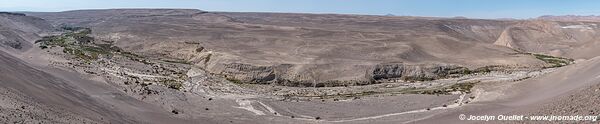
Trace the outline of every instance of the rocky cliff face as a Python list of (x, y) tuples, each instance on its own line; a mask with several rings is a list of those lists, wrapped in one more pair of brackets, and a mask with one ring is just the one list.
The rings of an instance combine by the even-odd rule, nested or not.
[(453, 76), (459, 76), (470, 73), (467, 68), (454, 65), (440, 64), (431, 64), (409, 65), (401, 63), (392, 63), (390, 64), (380, 64), (375, 66), (372, 73), (372, 78), (376, 80), (389, 79), (396, 78), (411, 81), (421, 81), (438, 79)]
[(220, 75), (235, 83), (271, 84), (275, 84), (287, 86), (313, 87), (334, 86), (363, 85), (375, 83), (375, 81), (391, 79), (395, 79), (407, 81), (426, 81), (445, 78), (463, 76), (472, 72), (467, 68), (455, 65), (443, 64), (415, 64), (415, 65), (400, 63), (390, 63), (373, 65), (366, 68), (351, 70), (358, 75), (354, 75), (355, 79), (343, 79), (337, 80), (323, 75), (332, 75), (322, 72), (317, 68), (302, 71), (294, 69), (302, 65), (297, 65), (285, 64), (273, 66), (256, 66), (249, 64), (233, 63), (231, 64), (226, 64), (220, 67), (210, 68), (210, 71)]
[(276, 73), (274, 68), (276, 68), (277, 67), (269, 66), (255, 66), (248, 64), (234, 63), (230, 63), (232, 64), (225, 64), (223, 70), (219, 73), (225, 75), (227, 79), (234, 80), (241, 80), (245, 82), (250, 82), (255, 83), (266, 84), (264, 83), (275, 81), (276, 76), (275, 73)]

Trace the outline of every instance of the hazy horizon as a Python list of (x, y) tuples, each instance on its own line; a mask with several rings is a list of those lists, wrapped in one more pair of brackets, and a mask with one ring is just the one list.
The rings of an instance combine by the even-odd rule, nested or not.
[(454, 1), (440, 0), (401, 0), (397, 1), (391, 0), (370, 1), (348, 0), (335, 0), (323, 1), (315, 0), (293, 1), (263, 0), (244, 1), (240, 0), (215, 1), (203, 0), (183, 0), (179, 1), (157, 0), (130, 0), (126, 1), (112, 0), (85, 0), (81, 1), (73, 0), (33, 0), (17, 1), (1, 0), (0, 11), (19, 12), (19, 11), (40, 12), (54, 12), (74, 10), (101, 9), (120, 9), (153, 8), (190, 9), (197, 9), (207, 11), (234, 12), (267, 12), (284, 13), (349, 14), (372, 15), (386, 15), (390, 14), (398, 16), (450, 17), (460, 17), (489, 19), (496, 18), (509, 18), (522, 19), (533, 18), (545, 15), (597, 15), (600, 11), (595, 5), (600, 5), (600, 1), (577, 0), (566, 2), (558, 0), (535, 0), (529, 1), (507, 0), (482, 1), (476, 0), (458, 0)]

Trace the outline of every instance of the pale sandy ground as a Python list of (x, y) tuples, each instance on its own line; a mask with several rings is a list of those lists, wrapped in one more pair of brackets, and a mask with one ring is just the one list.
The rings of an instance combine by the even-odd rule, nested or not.
[(415, 110), (423, 110), (426, 108), (432, 108), (452, 103), (458, 98), (458, 95), (443, 95), (439, 96), (429, 95), (400, 95), (398, 96), (374, 97), (369, 97), (357, 100), (332, 102), (330, 101), (326, 102), (316, 101), (292, 102), (288, 102), (269, 100), (261, 101), (265, 104), (271, 107), (280, 114), (290, 116), (300, 117), (307, 116), (313, 118), (318, 116), (325, 120), (329, 120), (333, 121), (340, 120), (349, 120), (362, 117), (380, 116), (385, 114), (396, 113)]
[[(442, 112), (451, 109), (457, 108), (462, 104), (453, 102), (455, 97), (441, 96), (443, 97), (435, 97), (431, 96), (423, 98), (413, 98), (417, 96), (408, 95), (381, 99), (377, 98), (351, 101), (341, 101), (347, 103), (334, 103), (328, 102), (324, 103), (312, 102), (297, 102), (299, 103), (254, 101), (253, 106), (254, 111), (260, 111), (261, 115), (259, 116), (272, 116), (283, 117), (284, 121), (282, 122), (277, 121), (261, 122), (264, 123), (296, 123), (301, 124), (308, 123), (331, 124), (335, 124), (339, 123), (343, 124), (348, 123), (353, 124), (378, 123), (400, 123), (412, 121), (418, 118), (426, 117), (438, 112)], [(416, 105), (414, 104), (406, 103), (406, 101), (414, 101), (416, 102), (427, 103), (427, 104)], [(442, 104), (448, 104), (448, 107), (443, 107)], [(321, 118), (319, 120), (315, 120), (316, 116)], [(427, 99), (431, 100), (426, 102), (421, 101)], [(429, 98), (441, 98), (433, 100)], [(431, 110), (426, 110), (426, 108), (431, 108)], [(449, 100), (444, 102), (443, 100)]]
[[(470, 115), (492, 115), (509, 114), (513, 112), (524, 110), (530, 110), (544, 104), (556, 102), (556, 98), (576, 93), (591, 86), (596, 85), (600, 82), (600, 58), (597, 57), (592, 59), (562, 68), (553, 73), (548, 74), (537, 78), (523, 81), (511, 86), (507, 90), (491, 91), (489, 92), (499, 92), (506, 95), (505, 96), (494, 100), (476, 102), (457, 109), (449, 110), (448, 112), (437, 114), (434, 116), (421, 121), (417, 121), (416, 123), (482, 123), (484, 122), (472, 121), (462, 121), (457, 117), (461, 114)], [(505, 123), (507, 122), (495, 121), (497, 123)], [(584, 103), (571, 103), (574, 104), (586, 104)], [(539, 113), (543, 115), (545, 113)]]

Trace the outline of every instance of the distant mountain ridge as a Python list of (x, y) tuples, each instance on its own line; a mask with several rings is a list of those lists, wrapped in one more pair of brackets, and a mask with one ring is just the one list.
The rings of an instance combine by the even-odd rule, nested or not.
[(578, 15), (562, 15), (558, 16), (552, 15), (545, 15), (537, 18), (538, 19), (544, 20), (559, 21), (600, 21), (600, 16), (598, 15), (590, 15), (586, 16)]

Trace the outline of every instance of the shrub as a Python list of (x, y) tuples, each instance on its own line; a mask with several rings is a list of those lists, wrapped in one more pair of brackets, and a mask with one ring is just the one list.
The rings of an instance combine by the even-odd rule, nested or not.
[(183, 84), (180, 82), (170, 79), (165, 79), (167, 80), (162, 80), (159, 82), (163, 84), (163, 85), (168, 87), (169, 88), (179, 90), (183, 87)]
[(569, 58), (565, 58), (552, 56), (540, 54), (531, 53), (531, 55), (536, 56), (534, 57), (545, 62), (545, 63), (552, 64), (549, 66), (545, 68), (551, 68), (560, 67), (571, 64), (574, 60)]
[(242, 84), (242, 81), (241, 80), (229, 77), (228, 77), (225, 79), (233, 83), (238, 84)]
[(202, 52), (204, 49), (204, 47), (200, 47), (195, 50), (197, 52)]

